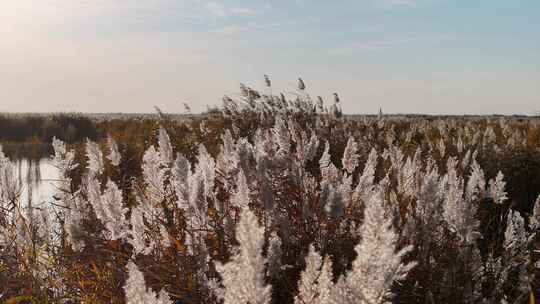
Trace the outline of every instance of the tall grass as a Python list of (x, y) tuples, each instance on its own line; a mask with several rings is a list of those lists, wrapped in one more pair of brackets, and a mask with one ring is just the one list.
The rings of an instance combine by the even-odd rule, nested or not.
[(538, 233), (540, 218), (540, 120), (531, 118), (494, 117), (343, 116), (338, 97), (328, 106), (309, 95), (303, 81), (296, 95), (291, 100), (282, 95), (266, 95), (242, 85), (240, 99), (224, 98), (224, 106), (210, 115), (185, 121), (171, 119), (115, 120), (93, 122), (97, 136), (70, 145), (56, 138), (53, 142), (53, 159), (62, 177), (56, 194), (46, 210), (27, 209), (20, 202), (20, 186), (12, 180), (13, 163), (2, 154), (0, 160), (0, 300), (26, 303), (296, 303), (524, 303), (538, 290)]

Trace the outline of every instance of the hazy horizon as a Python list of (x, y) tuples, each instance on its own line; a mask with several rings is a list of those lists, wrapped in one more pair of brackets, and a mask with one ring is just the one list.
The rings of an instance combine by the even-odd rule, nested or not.
[[(477, 114), (463, 113), (452, 114), (442, 113), (425, 113), (409, 112), (411, 113), (403, 112), (383, 112), (383, 116), (422, 116), (445, 117), (500, 117), (510, 117), (514, 116), (519, 117), (540, 118), (540, 112), (527, 114), (508, 114), (486, 113)], [(116, 115), (128, 115), (136, 116), (141, 115), (156, 116), (160, 114), (155, 111), (153, 112), (150, 111), (146, 112), (91, 112), (69, 111), (43, 112), (15, 112), (13, 111), (9, 112), (5, 111), (0, 113), (0, 115), (19, 115), (23, 116), (30, 115), (28, 116), (36, 115), (41, 116), (67, 114), (94, 116), (93, 115), (99, 116)], [(194, 116), (207, 114), (204, 112), (170, 112), (162, 111), (165, 115), (182, 116)], [(348, 116), (379, 116), (379, 111), (373, 113), (353, 112), (342, 112), (343, 115)]]
[(265, 92), (263, 74), (271, 75), (274, 93), (295, 91), (297, 77), (303, 77), (311, 96), (321, 95), (329, 102), (334, 91), (340, 94), (344, 113), (376, 114), (381, 107), (385, 113), (538, 115), (540, 108), (540, 28), (540, 1), (498, 1), (402, 0), (321, 1), (169, 0), (136, 1), (100, 0), (95, 1), (71, 0), (7, 0), (0, 3), (0, 84), (0, 112), (152, 113), (154, 105), (169, 113), (184, 113), (184, 101), (198, 114), (208, 106), (219, 105), (223, 95), (237, 96), (240, 82)]

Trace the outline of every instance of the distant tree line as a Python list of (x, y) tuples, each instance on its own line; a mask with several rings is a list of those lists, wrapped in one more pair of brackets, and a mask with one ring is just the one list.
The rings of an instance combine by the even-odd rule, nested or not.
[(80, 143), (84, 142), (86, 138), (95, 139), (99, 138), (99, 133), (96, 124), (92, 119), (81, 114), (57, 114), (47, 115), (29, 114), (25, 115), (19, 114), (4, 114), (0, 116), (0, 144), (4, 152), (14, 158), (41, 158), (48, 155), (52, 152), (50, 146), (53, 138), (61, 139), (69, 143)]
[(89, 138), (94, 139), (98, 137), (98, 132), (95, 123), (89, 118), (80, 114), (70, 114), (38, 115), (13, 115), (5, 114), (0, 116), (0, 141), (6, 141), (23, 142), (36, 139), (40, 141), (50, 143), (53, 137), (59, 138), (68, 142), (77, 142)]

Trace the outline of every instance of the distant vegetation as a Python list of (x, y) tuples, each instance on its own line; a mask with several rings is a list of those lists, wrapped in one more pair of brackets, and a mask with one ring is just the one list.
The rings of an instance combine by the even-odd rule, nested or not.
[[(79, 146), (85, 143), (87, 139), (100, 142), (110, 136), (120, 138), (135, 144), (147, 141), (149, 135), (155, 131), (160, 119), (157, 114), (91, 114), (69, 113), (33, 114), (20, 114), (0, 113), (0, 142), (6, 155), (14, 159), (23, 158), (39, 158), (51, 156), (52, 151), (52, 139), (57, 138), (73, 146)], [(190, 115), (166, 114), (167, 125), (180, 125), (185, 122), (202, 118), (206, 115)]]
[(34, 139), (34, 140), (51, 143), (54, 136), (68, 142), (76, 142), (85, 140), (86, 138), (97, 139), (98, 132), (96, 125), (89, 117), (79, 114), (62, 114), (40, 115), (24, 115), (2, 114), (0, 117), (0, 141), (5, 141), (22, 142)]
[(0, 142), (8, 155), (14, 158), (20, 158), (24, 157), (37, 158), (52, 153), (51, 145), (53, 137), (59, 138), (70, 143), (83, 142), (87, 138), (94, 140), (98, 138), (98, 131), (95, 123), (89, 118), (85, 116), (77, 114), (32, 115), (26, 115), (2, 114), (0, 117)]

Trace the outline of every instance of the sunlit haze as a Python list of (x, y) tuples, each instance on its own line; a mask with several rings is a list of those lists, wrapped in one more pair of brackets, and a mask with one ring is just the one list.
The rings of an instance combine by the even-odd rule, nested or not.
[(49, 112), (66, 111), (89, 112), (152, 112), (154, 104), (167, 112), (184, 112), (183, 102), (190, 104), (194, 112), (204, 111), (208, 105), (220, 104), (222, 95), (237, 96), (239, 82), (264, 90), (263, 74), (271, 75), (275, 91), (294, 92), (297, 76), (305, 80), (309, 93), (329, 99), (334, 91), (340, 93), (345, 113), (376, 113), (380, 107), (387, 113), (506, 114), (538, 114), (540, 110), (540, 1), (374, 0), (338, 1), (280, 0), (276, 1), (138, 0), (1, 0), (0, 5), (0, 112)]

